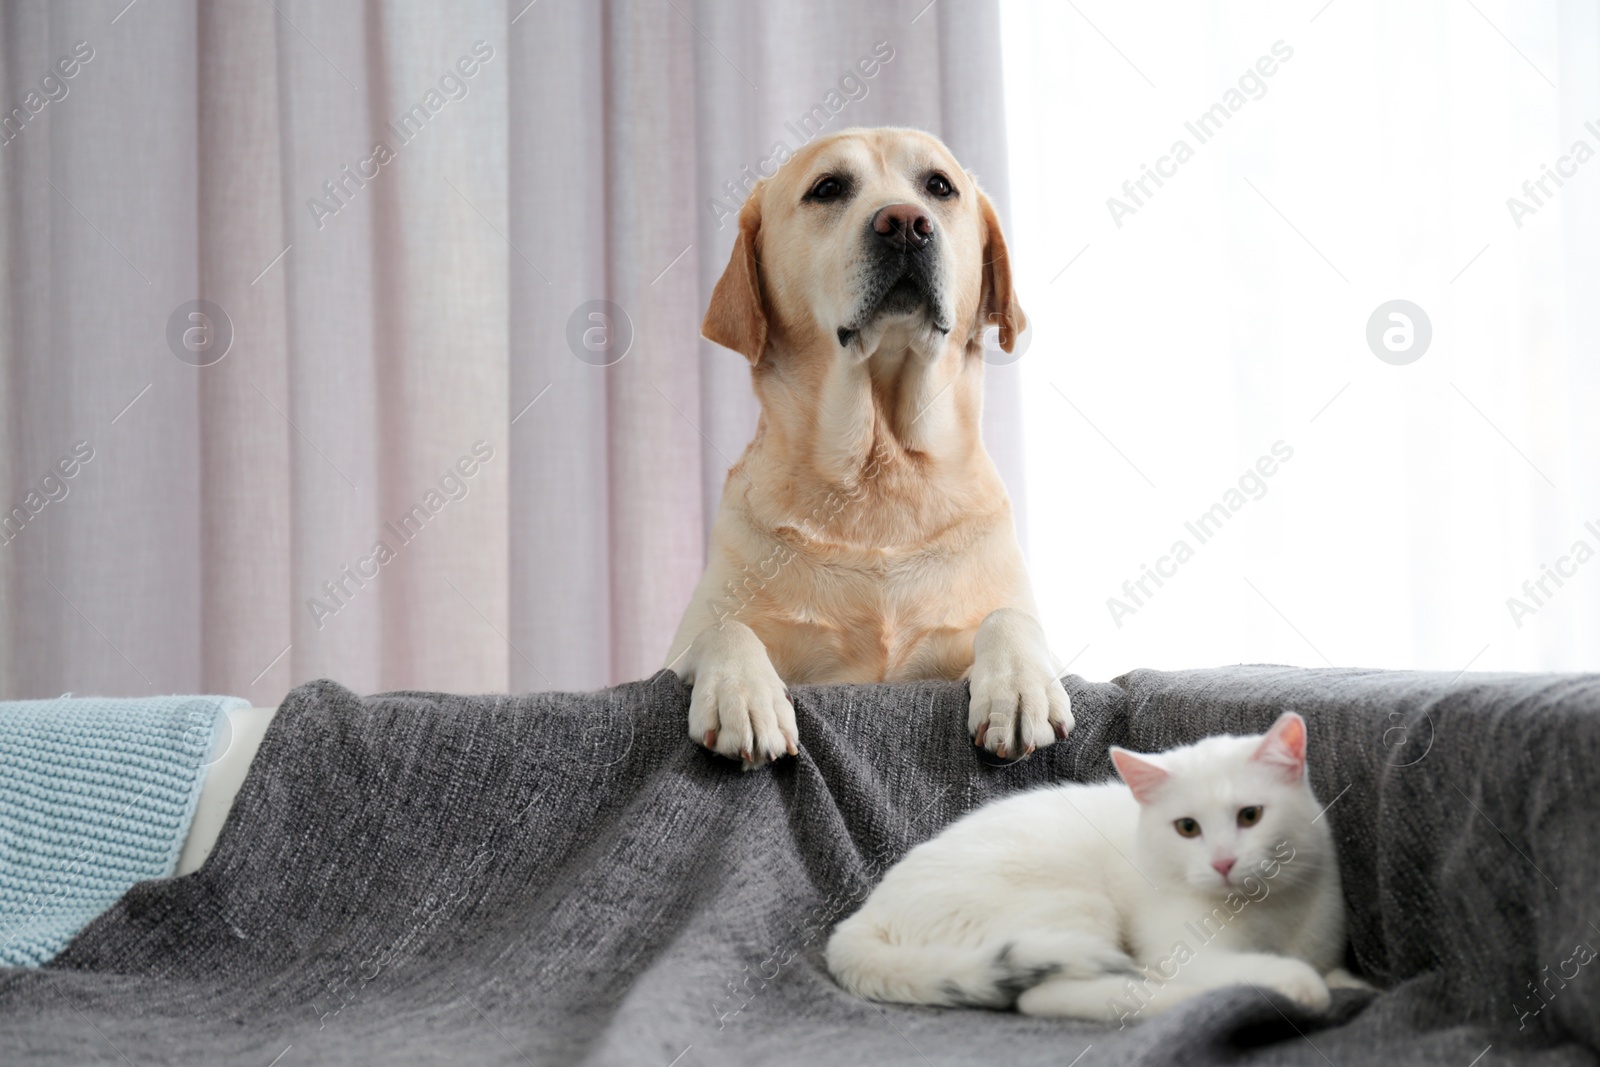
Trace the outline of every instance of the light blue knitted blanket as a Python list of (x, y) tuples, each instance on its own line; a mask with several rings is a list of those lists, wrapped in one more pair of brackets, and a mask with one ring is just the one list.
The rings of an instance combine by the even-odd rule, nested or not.
[(235, 697), (176, 696), (140, 699), (90, 698), (0, 702), (0, 966), (38, 966), (50, 960), (82, 929), (138, 881), (172, 875), (188, 831), (209, 762), (221, 753), (211, 751), (227, 711), (250, 705)]

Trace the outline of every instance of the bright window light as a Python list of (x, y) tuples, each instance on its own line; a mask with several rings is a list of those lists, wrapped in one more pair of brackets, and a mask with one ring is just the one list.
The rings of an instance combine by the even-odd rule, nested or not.
[(1180, 668), (1246, 662), (1442, 670), (1600, 668), (1599, 312), (1600, 254), (1600, 34), (1593, 6), (1559, 3), (1139, 3), (1004, 0), (1012, 246), (1032, 335), (1023, 361), (1030, 567), (1055, 652), (1079, 674), (1105, 679), (1135, 667)]

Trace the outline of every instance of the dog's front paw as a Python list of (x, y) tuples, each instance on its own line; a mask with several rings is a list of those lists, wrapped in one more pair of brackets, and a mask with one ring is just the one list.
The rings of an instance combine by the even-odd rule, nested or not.
[(1069, 698), (1061, 683), (1047, 667), (1029, 662), (985, 663), (980, 660), (973, 664), (968, 730), (975, 743), (1002, 759), (1017, 759), (1066, 736), (1074, 724)]
[(729, 620), (720, 627), (702, 632), (691, 651), (693, 665), (688, 734), (698, 743), (727, 758), (740, 760), (745, 771), (798, 752), (796, 718), (785, 684), (774, 669), (762, 643), (748, 627)]
[(976, 744), (1002, 759), (1017, 759), (1066, 737), (1074, 724), (1068, 695), (1056, 674), (1046, 649), (1032, 619), (1015, 613), (997, 611), (986, 619), (975, 638), (973, 667), (971, 671), (968, 731)]

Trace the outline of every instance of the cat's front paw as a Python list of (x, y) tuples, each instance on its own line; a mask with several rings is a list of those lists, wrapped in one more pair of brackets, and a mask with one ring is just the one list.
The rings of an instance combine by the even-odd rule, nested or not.
[(1340, 966), (1324, 974), (1324, 979), (1330, 990), (1341, 989), (1352, 989), (1367, 992), (1378, 992), (1378, 987), (1360, 978)]
[(1257, 975), (1255, 983), (1258, 987), (1277, 991), (1296, 1003), (1313, 1011), (1324, 1011), (1331, 1005), (1331, 996), (1327, 982), (1311, 965), (1301, 960), (1286, 957), (1263, 962), (1262, 972)]
[(973, 665), (971, 670), (968, 730), (976, 744), (1002, 759), (1017, 759), (1066, 737), (1074, 724), (1069, 698), (1057, 675), (1037, 623), (1029, 616), (1011, 609), (1000, 609), (986, 618), (975, 636)]

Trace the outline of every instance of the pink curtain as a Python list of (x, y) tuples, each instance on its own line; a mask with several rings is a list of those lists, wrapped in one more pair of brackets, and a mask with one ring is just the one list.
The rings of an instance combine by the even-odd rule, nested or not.
[[(740, 183), (783, 145), (850, 125), (913, 124), (940, 134), (1004, 205), (1007, 189), (997, 10), (989, 0), (875, 4), (651, 0), (628, 3), (236, 2), (189, 4), (16, 3), (0, 9), (0, 367), (0, 697), (214, 690), (272, 705), (293, 684), (326, 674), (359, 690), (592, 688), (654, 671), (699, 572), (722, 479), (756, 423), (745, 361), (698, 338), (699, 317), (731, 244)], [(989, 368), (989, 444), (1015, 495), (1021, 488), (1015, 368)]]

